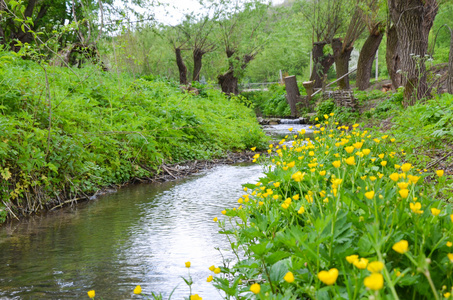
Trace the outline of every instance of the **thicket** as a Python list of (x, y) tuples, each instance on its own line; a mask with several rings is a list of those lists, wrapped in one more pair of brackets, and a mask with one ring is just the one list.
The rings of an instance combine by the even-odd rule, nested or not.
[(25, 215), (60, 204), (66, 200), (79, 198), (107, 185), (124, 183), (136, 177), (149, 177), (156, 173), (162, 163), (175, 163), (187, 160), (206, 159), (222, 156), (228, 151), (242, 150), (261, 143), (263, 134), (257, 123), (252, 109), (246, 107), (235, 97), (228, 98), (219, 91), (208, 86), (200, 86), (199, 95), (183, 92), (177, 84), (160, 77), (144, 77), (136, 79), (126, 73), (120, 74), (102, 71), (99, 66), (89, 65), (80, 69), (72, 69), (48, 66), (25, 60), (11, 52), (0, 52), (0, 154), (0, 223), (8, 216)]

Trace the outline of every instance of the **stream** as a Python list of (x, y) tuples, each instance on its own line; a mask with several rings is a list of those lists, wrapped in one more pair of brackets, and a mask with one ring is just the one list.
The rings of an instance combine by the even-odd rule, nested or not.
[[(195, 176), (167, 183), (135, 185), (120, 189), (117, 193), (102, 196), (97, 199), (82, 203), (73, 208), (68, 207), (8, 224), (0, 228), (0, 299), (88, 299), (87, 291), (96, 290), (96, 298), (109, 299), (141, 299), (132, 293), (135, 286), (140, 284), (144, 293), (161, 293), (166, 300), (175, 288), (172, 299), (183, 299), (189, 295), (189, 289), (180, 276), (187, 277), (189, 270), (194, 282), (192, 292), (208, 300), (224, 299), (206, 278), (213, 273), (208, 268), (212, 265), (223, 265), (223, 258), (233, 259), (226, 236), (217, 233), (219, 229), (213, 217), (221, 217), (222, 209), (238, 206), (237, 199), (244, 193), (241, 184), (255, 182), (263, 175), (261, 165), (241, 164), (228, 166), (219, 166)], [(308, 126), (280, 124), (264, 130), (280, 135), (287, 134), (289, 126), (299, 130)], [(185, 268), (185, 261), (191, 261), (190, 269)]]

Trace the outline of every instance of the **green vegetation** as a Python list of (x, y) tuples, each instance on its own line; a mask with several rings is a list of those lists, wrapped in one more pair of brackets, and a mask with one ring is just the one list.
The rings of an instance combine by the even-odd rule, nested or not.
[[(256, 299), (361, 299), (374, 295), (374, 299), (407, 299), (407, 295), (415, 299), (437, 299), (450, 298), (453, 288), (452, 268), (453, 222), (452, 208), (447, 202), (452, 199), (447, 190), (452, 188), (453, 181), (444, 177), (444, 171), (422, 170), (405, 161), (417, 154), (411, 148), (414, 142), (407, 140), (422, 128), (426, 130), (421, 134), (437, 132), (444, 127), (443, 118), (452, 113), (443, 106), (450, 104), (453, 99), (451, 95), (424, 106), (413, 107), (411, 114), (423, 114), (425, 121), (406, 132), (396, 128), (395, 136), (359, 129), (358, 124), (351, 127), (337, 125), (335, 118), (325, 115), (317, 126), (314, 140), (304, 139), (304, 132), (299, 132), (292, 148), (282, 144), (269, 147), (270, 157), (259, 157), (260, 162), (270, 171), (255, 184), (244, 185), (246, 193), (238, 201), (240, 206), (224, 210), (225, 218), (219, 218), (220, 233), (229, 235), (233, 242), (230, 247), (237, 257), (237, 262), (232, 266), (221, 268), (225, 276), (214, 277), (215, 286), (226, 293), (227, 297), (241, 298), (256, 294)], [(395, 121), (401, 126), (402, 117)]]
[[(13, 53), (1, 52), (0, 91), (0, 198), (0, 221), (4, 221), (6, 216), (29, 214), (45, 207), (51, 207), (69, 199), (77, 198), (111, 184), (121, 184), (134, 178), (153, 176), (162, 162), (171, 163), (197, 159), (208, 159), (224, 155), (226, 151), (239, 151), (261, 143), (263, 135), (256, 121), (253, 111), (243, 106), (236, 97), (229, 98), (208, 86), (200, 86), (199, 95), (183, 92), (177, 85), (162, 78), (146, 77), (135, 79), (127, 75), (103, 72), (97, 65), (71, 71), (65, 68), (42, 66), (30, 61), (25, 61)], [(45, 69), (49, 85), (47, 90)]]

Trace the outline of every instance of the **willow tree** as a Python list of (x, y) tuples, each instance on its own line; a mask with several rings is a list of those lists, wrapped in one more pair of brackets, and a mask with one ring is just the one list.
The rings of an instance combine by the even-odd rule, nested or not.
[(379, 6), (378, 0), (368, 0), (361, 7), (361, 16), (367, 28), (368, 35), (361, 49), (357, 66), (357, 74), (356, 85), (359, 90), (366, 90), (370, 85), (370, 81), (373, 62), (376, 56), (379, 47), (383, 38), (385, 30), (385, 24), (381, 15), (382, 10)]
[(226, 1), (222, 1), (219, 19), (220, 32), (224, 48), (228, 63), (228, 67), (226, 71), (218, 76), (218, 81), (224, 93), (229, 94), (239, 94), (238, 83), (248, 65), (264, 47), (267, 42), (271, 37), (271, 33), (270, 29), (267, 25), (270, 17), (269, 10), (269, 5), (258, 1), (254, 1), (242, 3), (238, 2), (232, 6)]
[(338, 30), (343, 26), (343, 22), (345, 18), (345, 0), (300, 0), (294, 3), (294, 7), (303, 17), (309, 25), (309, 29), (312, 39), (312, 50), (313, 68), (310, 80), (314, 81), (314, 88), (321, 88), (323, 78), (333, 64), (335, 60), (333, 53), (325, 52), (325, 46), (331, 43)]
[(190, 32), (187, 28), (187, 26), (184, 22), (176, 26), (169, 28), (167, 32), (167, 37), (169, 41), (172, 46), (175, 56), (179, 74), (179, 80), (180, 84), (184, 85), (188, 85), (188, 76), (187, 78), (188, 71), (182, 53), (183, 50), (187, 50), (191, 49), (187, 46), (190, 40)]
[(393, 46), (394, 53), (388, 61), (390, 69), (395, 70), (395, 65), (400, 66), (401, 72), (389, 72), (390, 76), (400, 76), (400, 79), (392, 78), (392, 82), (398, 83), (401, 80), (401, 85), (405, 87), (404, 93), (405, 105), (412, 105), (418, 100), (429, 95), (430, 92), (427, 83), (427, 77), (425, 63), (425, 57), (428, 47), (428, 36), (438, 10), (438, 5), (437, 0), (388, 0), (388, 6), (391, 19), (393, 23), (392, 27), (393, 33), (388, 36)]
[(336, 69), (336, 73), (337, 79), (343, 78), (338, 81), (338, 86), (342, 89), (349, 89), (349, 78), (347, 74), (349, 73), (349, 63), (354, 46), (355, 41), (356, 41), (365, 29), (365, 24), (361, 18), (362, 10), (359, 6), (361, 0), (357, 0), (354, 6), (346, 32), (344, 35), (344, 38), (339, 38), (333, 39), (332, 43), (332, 47), (334, 52), (334, 57)]

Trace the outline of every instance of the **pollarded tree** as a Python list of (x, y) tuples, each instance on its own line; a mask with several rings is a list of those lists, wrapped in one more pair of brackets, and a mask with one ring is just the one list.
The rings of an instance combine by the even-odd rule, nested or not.
[(359, 90), (366, 90), (370, 85), (370, 80), (372, 67), (376, 54), (384, 35), (385, 27), (382, 16), (380, 16), (380, 12), (383, 11), (379, 6), (378, 0), (366, 0), (361, 7), (361, 14), (368, 31), (368, 36), (360, 52), (357, 68), (357, 74), (356, 85)]
[[(392, 78), (394, 85), (400, 80), (405, 89), (404, 93), (405, 105), (413, 105), (418, 100), (429, 95), (426, 70), (424, 62), (428, 47), (428, 36), (438, 10), (438, 5), (437, 0), (388, 0), (389, 13), (393, 24), (388, 33), (389, 42), (394, 48), (386, 50), (391, 52), (387, 60), (390, 76), (401, 76), (399, 80)], [(394, 71), (397, 67), (401, 72)]]
[(340, 89), (349, 89), (349, 79), (347, 75), (346, 75), (349, 71), (349, 63), (354, 46), (355, 41), (356, 41), (365, 29), (365, 24), (361, 16), (362, 10), (359, 4), (361, 4), (362, 0), (357, 0), (357, 3), (350, 3), (354, 6), (350, 19), (349, 24), (343, 38), (337, 38), (333, 39), (332, 43), (332, 47), (334, 52), (334, 57), (336, 68), (336, 73), (337, 79), (343, 77), (338, 83)]
[(173, 48), (175, 55), (176, 59), (176, 63), (178, 67), (180, 84), (184, 85), (188, 84), (187, 72), (187, 68), (182, 55), (182, 50), (187, 50), (191, 49), (187, 46), (190, 40), (190, 33), (187, 23), (184, 22), (172, 28), (168, 28), (167, 37), (171, 44)]
[(335, 61), (333, 54), (325, 51), (325, 46), (331, 43), (334, 37), (338, 31), (343, 25), (345, 17), (345, 0), (299, 0), (292, 5), (296, 11), (299, 11), (302, 16), (306, 19), (311, 31), (312, 41), (313, 46), (312, 50), (313, 68), (310, 80), (314, 81), (314, 88), (321, 88), (323, 78)]
[(268, 22), (271, 16), (268, 9), (270, 5), (257, 1), (246, 2), (244, 3), (238, 2), (231, 7), (228, 1), (221, 0), (220, 10), (219, 23), (224, 47), (228, 62), (228, 70), (218, 76), (218, 81), (221, 86), (223, 92), (227, 94), (238, 94), (238, 80), (242, 77), (247, 66), (263, 48), (267, 42), (271, 37), (271, 31), (268, 26)]

